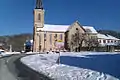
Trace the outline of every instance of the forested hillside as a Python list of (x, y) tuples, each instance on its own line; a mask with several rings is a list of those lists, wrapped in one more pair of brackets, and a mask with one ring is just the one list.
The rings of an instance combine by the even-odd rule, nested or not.
[(21, 34), (8, 36), (0, 36), (0, 43), (1, 43), (5, 44), (2, 46), (7, 49), (9, 49), (10, 45), (12, 45), (13, 51), (20, 51), (24, 49), (24, 44), (26, 40), (32, 39), (32, 34), (28, 33), (24, 33), (26, 34)]
[(120, 32), (118, 32), (110, 30), (98, 30), (98, 32), (104, 34), (108, 34), (120, 39)]

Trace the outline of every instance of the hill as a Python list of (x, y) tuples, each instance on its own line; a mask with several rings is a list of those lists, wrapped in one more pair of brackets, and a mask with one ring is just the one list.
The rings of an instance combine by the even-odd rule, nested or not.
[(9, 50), (10, 46), (11, 44), (12, 46), (13, 51), (20, 51), (24, 49), (24, 42), (27, 40), (32, 39), (32, 34), (28, 33), (24, 33), (26, 34), (21, 34), (8, 36), (0, 36), (0, 43), (5, 44), (3, 46), (4, 48)]
[(104, 34), (108, 34), (120, 39), (120, 32), (109, 30), (98, 30), (99, 33)]

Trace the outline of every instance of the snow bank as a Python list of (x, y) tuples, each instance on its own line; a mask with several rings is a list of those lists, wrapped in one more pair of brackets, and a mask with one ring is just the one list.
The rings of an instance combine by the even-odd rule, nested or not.
[(22, 54), (19, 52), (5, 52), (5, 54)]
[(18, 54), (22, 54), (19, 52), (2, 52), (0, 55), (0, 57), (11, 56), (9, 55)]
[[(106, 56), (119, 54), (115, 53), (108, 53), (86, 52), (76, 53), (70, 52), (72, 53), (66, 52), (68, 53), (61, 53), (61, 58), (60, 56), (61, 62), (61, 64), (59, 65), (56, 63), (58, 59), (58, 54), (40, 54), (32, 55), (25, 57), (21, 58), (21, 62), (34, 70), (39, 72), (47, 76), (56, 80), (119, 80), (118, 77), (120, 78), (119, 74), (117, 75), (116, 73), (115, 75), (111, 73), (107, 72), (104, 71), (104, 69), (104, 68), (108, 70), (112, 68), (114, 69), (116, 67), (116, 69), (112, 71), (117, 73), (119, 68), (115, 66), (119, 66), (117, 65), (115, 65), (118, 60), (113, 60), (113, 61), (109, 59), (109, 58), (113, 59), (109, 56), (107, 62), (105, 58), (105, 62), (104, 60), (104, 55)], [(111, 68), (109, 64), (106, 68), (107, 63), (109, 63), (109, 61), (108, 60), (110, 60), (113, 67), (112, 66)], [(116, 59), (118, 59), (118, 56), (115, 57), (117, 57)], [(101, 63), (101, 67), (98, 66), (100, 66)], [(98, 56), (98, 60), (97, 58)], [(120, 61), (119, 59), (118, 61)], [(114, 64), (112, 63), (116, 63)], [(100, 68), (100, 70), (98, 69)], [(102, 69), (103, 71), (101, 71)], [(100, 57), (102, 58), (99, 58)], [(114, 59), (116, 58), (113, 58)]]

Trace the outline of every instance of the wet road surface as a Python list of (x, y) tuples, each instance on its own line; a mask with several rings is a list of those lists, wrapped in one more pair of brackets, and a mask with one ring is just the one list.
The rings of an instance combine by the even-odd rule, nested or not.
[(4, 57), (1, 57), (0, 60), (0, 80), (51, 80), (49, 78), (41, 74), (39, 74), (26, 66), (21, 63), (20, 60), (21, 57), (27, 56), (27, 54), (15, 54), (17, 55), (12, 55)]

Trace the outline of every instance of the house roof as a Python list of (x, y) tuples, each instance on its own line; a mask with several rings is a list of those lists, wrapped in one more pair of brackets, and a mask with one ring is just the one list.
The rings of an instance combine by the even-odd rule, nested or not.
[(119, 39), (107, 34), (106, 35), (104, 34), (99, 34), (101, 33), (97, 34), (97, 37), (101, 39), (110, 39), (115, 40), (119, 40)]
[[(49, 24), (45, 24), (43, 30), (46, 31), (54, 31), (61, 32), (65, 32), (69, 29), (70, 25), (57, 25)], [(96, 29), (91, 26), (83, 26), (83, 30), (84, 28), (86, 32), (87, 31), (89, 33), (97, 33), (97, 31), (95, 30)]]
[(83, 27), (87, 33), (98, 33), (95, 29), (94, 27), (90, 26), (83, 26)]
[(99, 34), (101, 33), (97, 34), (97, 37), (101, 39), (110, 39), (108, 37), (103, 34)]
[(119, 39), (113, 36), (109, 35), (107, 35), (108, 37), (112, 39), (119, 40)]

